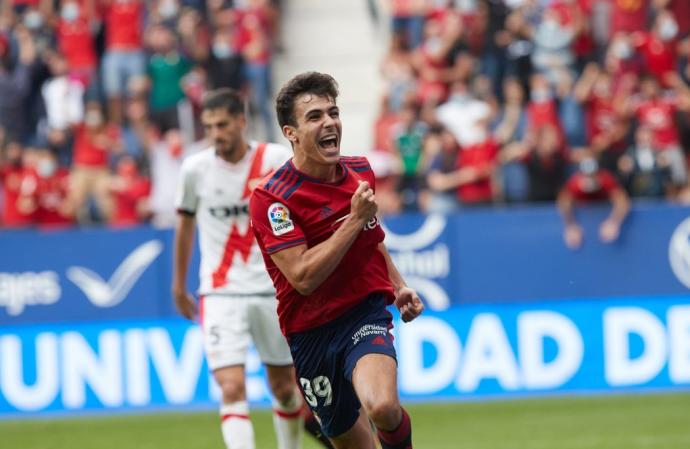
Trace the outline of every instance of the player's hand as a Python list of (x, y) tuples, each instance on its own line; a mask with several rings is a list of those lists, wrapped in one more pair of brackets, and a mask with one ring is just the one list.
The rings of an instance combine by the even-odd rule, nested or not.
[(579, 225), (575, 224), (571, 224), (566, 226), (564, 233), (564, 238), (566, 246), (571, 249), (578, 249), (582, 245), (583, 237), (583, 230)]
[(369, 222), (376, 214), (378, 207), (376, 203), (374, 193), (367, 181), (361, 181), (351, 200), (351, 214), (352, 216), (361, 220), (365, 223)]
[(609, 243), (613, 242), (618, 239), (620, 231), (620, 226), (615, 220), (607, 219), (601, 225), (599, 229), (599, 235), (602, 242)]
[(408, 287), (402, 287), (396, 293), (396, 297), (394, 303), (401, 315), (403, 322), (407, 322), (411, 321), (420, 315), (424, 311), (424, 306), (416, 291)]
[(174, 291), (173, 294), (176, 307), (180, 314), (186, 318), (190, 320), (194, 320), (198, 313), (198, 308), (196, 302), (192, 296), (192, 295), (182, 289), (181, 291)]

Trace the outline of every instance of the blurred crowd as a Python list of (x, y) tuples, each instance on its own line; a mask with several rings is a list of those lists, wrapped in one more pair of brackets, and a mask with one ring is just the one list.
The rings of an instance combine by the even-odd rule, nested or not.
[[(390, 45), (380, 65), (386, 88), (374, 128), (376, 148), (371, 157), (379, 177), (377, 196), (388, 213), (409, 210), (447, 212), (478, 205), (558, 201), (567, 226), (574, 202), (609, 199), (622, 217), (627, 213), (629, 198), (645, 197), (689, 202), (687, 155), (690, 148), (690, 0), (388, 0), (393, 14)], [(617, 228), (602, 224), (602, 240), (616, 239)], [(565, 237), (570, 246), (578, 246), (576, 231)]]
[(202, 94), (208, 88), (231, 87), (247, 94), (250, 115), (255, 116), (253, 134), (273, 139), (274, 120), (271, 103), (271, 59), (280, 48), (279, 36), (280, 10), (279, 0), (2, 0), (0, 14), (0, 227), (66, 227), (78, 224), (105, 223), (115, 226), (128, 226), (147, 221), (163, 226), (174, 223), (173, 197), (180, 164), (185, 155), (198, 150), (203, 133), (197, 118)]
[[(378, 177), (377, 192), (382, 214), (405, 211), (450, 212), (471, 206), (557, 201), (567, 226), (575, 203), (609, 199), (619, 212), (618, 228), (628, 210), (629, 198), (647, 197), (689, 203), (688, 160), (690, 142), (690, 0), (387, 0), (391, 17), (391, 43), (379, 67), (386, 86), (374, 128), (374, 149), (369, 155)], [(251, 135), (275, 140), (271, 80), (271, 57), (280, 50), (280, 0), (5, 0), (0, 10), (0, 227), (56, 227), (95, 223), (127, 226), (149, 221), (165, 227), (174, 224), (173, 196), (181, 160), (204, 145), (197, 115), (202, 94), (208, 88), (231, 87), (243, 91), (249, 100)], [(602, 239), (616, 238), (618, 229), (602, 225)], [(577, 246), (577, 232), (573, 226), (564, 238)]]

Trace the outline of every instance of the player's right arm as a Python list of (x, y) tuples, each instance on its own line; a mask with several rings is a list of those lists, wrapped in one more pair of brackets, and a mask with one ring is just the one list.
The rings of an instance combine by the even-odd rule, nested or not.
[(182, 165), (176, 200), (176, 207), (178, 211), (178, 220), (175, 231), (174, 242), (174, 260), (172, 293), (175, 305), (180, 313), (188, 319), (192, 320), (197, 314), (197, 308), (196, 301), (187, 289), (186, 281), (194, 243), (195, 217), (198, 201), (196, 186), (196, 175), (188, 159)]
[(188, 319), (192, 320), (197, 315), (197, 307), (194, 299), (187, 289), (186, 280), (194, 242), (194, 236), (195, 220), (194, 216), (186, 213), (180, 213), (175, 231), (174, 244), (174, 261), (173, 282), (172, 291), (175, 304), (179, 312)]
[[(320, 286), (334, 271), (354, 242), (366, 224), (375, 216), (377, 209), (374, 193), (368, 182), (362, 181), (353, 195), (351, 201), (351, 211), (340, 227), (326, 240), (313, 247), (309, 248), (304, 243), (269, 254), (277, 267), (296, 291), (305, 296), (310, 294)], [(256, 218), (266, 216), (262, 211), (258, 211)], [(256, 223), (255, 215), (252, 210), (252, 221)]]

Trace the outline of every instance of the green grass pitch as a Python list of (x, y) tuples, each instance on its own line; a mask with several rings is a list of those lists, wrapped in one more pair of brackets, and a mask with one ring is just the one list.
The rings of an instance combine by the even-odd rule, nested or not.
[[(430, 449), (586, 449), (690, 449), (690, 393), (677, 394), (557, 398), (468, 403), (451, 403), (407, 406), (412, 418), (415, 448)], [(16, 420), (0, 422), (0, 447), (4, 449), (223, 449), (217, 415), (212, 413), (166, 413), (153, 415), (103, 416), (88, 418), (20, 421)], [(252, 412), (259, 449), (275, 448), (270, 412), (264, 410)], [(319, 448), (306, 436), (304, 449)]]

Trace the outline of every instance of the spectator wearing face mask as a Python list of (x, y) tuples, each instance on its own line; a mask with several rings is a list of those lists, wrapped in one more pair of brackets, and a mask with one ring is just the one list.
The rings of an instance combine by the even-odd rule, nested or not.
[(205, 59), (205, 67), (208, 74), (209, 87), (213, 89), (228, 87), (239, 91), (243, 88), (245, 77), (244, 70), (244, 58), (240, 50), (240, 45), (236, 23), (235, 12), (230, 8), (219, 13), (218, 22), (218, 26), (212, 37), (210, 48), (208, 50), (208, 55)]
[(551, 83), (555, 84), (558, 79), (558, 73), (564, 71), (570, 72), (574, 69), (575, 57), (572, 47), (575, 37), (574, 24), (565, 22), (555, 9), (550, 8), (545, 11), (542, 21), (537, 27), (534, 36), (534, 41), (535, 47), (532, 56), (532, 61), (534, 68), (543, 74)]
[(22, 179), (18, 201), (19, 208), (24, 214), (32, 216), (34, 223), (40, 227), (47, 228), (60, 228), (69, 226), (73, 224), (73, 220), (66, 203), (68, 194), (69, 178), (69, 173), (67, 169), (59, 167), (56, 154), (48, 149), (37, 149), (36, 154), (35, 169), (26, 171)]
[(626, 33), (618, 33), (611, 41), (606, 49), (604, 57), (604, 70), (611, 74), (614, 89), (618, 89), (626, 78), (635, 80), (641, 76), (646, 69), (644, 60), (641, 56), (635, 49), (633, 35)]
[(504, 164), (508, 164), (518, 162), (524, 165), (527, 176), (527, 200), (534, 202), (553, 202), (564, 183), (567, 165), (559, 139), (558, 130), (552, 126), (545, 126), (540, 128), (529, 138), (521, 142), (515, 142), (505, 147), (501, 152), (501, 159)]
[(673, 14), (679, 28), (679, 36), (684, 37), (690, 35), (690, 3), (686, 0), (656, 0), (657, 7), (666, 8)]
[(110, 187), (114, 200), (114, 210), (110, 222), (111, 226), (122, 227), (134, 226), (143, 223), (148, 214), (148, 209), (147, 200), (151, 187), (150, 181), (145, 177), (140, 174), (135, 160), (130, 156), (125, 156), (118, 161), (115, 174), (111, 179)]
[(122, 98), (128, 82), (131, 78), (144, 75), (146, 71), (146, 59), (143, 49), (143, 37), (145, 5), (143, 0), (102, 0), (106, 42), (106, 50), (102, 62), (103, 83), (108, 102), (108, 116), (113, 122), (120, 123), (122, 118)]
[(84, 114), (84, 87), (82, 83), (68, 74), (69, 70), (67, 61), (64, 56), (58, 53), (49, 52), (44, 57), (50, 71), (51, 77), (42, 84), (41, 91), (46, 113), (46, 120), (45, 139), (52, 147), (60, 149), (59, 156), (64, 165), (69, 165), (71, 157), (70, 150), (70, 141), (71, 129), (74, 125), (82, 122)]
[(554, 126), (559, 132), (559, 144), (565, 143), (565, 138), (563, 128), (558, 112), (558, 106), (551, 86), (548, 79), (543, 74), (533, 74), (530, 80), (530, 99), (527, 106), (527, 135), (531, 134), (540, 128), (546, 126)]
[(670, 173), (668, 161), (654, 145), (653, 133), (651, 129), (645, 126), (640, 126), (635, 133), (635, 142), (621, 158), (618, 162), (618, 171), (628, 192), (633, 197), (663, 198), (670, 182)]
[(665, 87), (670, 87), (674, 84), (670, 78), (674, 76), (677, 70), (676, 63), (677, 53), (676, 48), (679, 28), (675, 19), (669, 11), (661, 10), (657, 15), (653, 23), (652, 29), (648, 32), (638, 32), (633, 35), (633, 41), (635, 48), (639, 51), (642, 56), (646, 70), (655, 77)]
[(675, 118), (678, 110), (690, 111), (690, 94), (683, 88), (663, 93), (656, 77), (648, 76), (642, 79), (640, 87), (640, 95), (632, 98), (627, 98), (623, 104), (626, 112), (636, 118), (639, 125), (649, 128), (652, 134), (653, 145), (664, 157), (670, 169), (672, 184), (679, 188), (685, 184), (688, 178), (686, 158), (681, 146), (679, 132)]
[(95, 32), (97, 24), (94, 12), (94, 0), (62, 0), (60, 4), (60, 14), (56, 28), (56, 35), (59, 52), (64, 55), (69, 69), (69, 77), (79, 81), (83, 85), (84, 89), (90, 91), (90, 99), (96, 98), (97, 90), (97, 76), (98, 58), (95, 45)]
[[(440, 165), (432, 164), (427, 180), (430, 189), (435, 192), (446, 192), (454, 189), (460, 205), (465, 206), (478, 206), (490, 204), (494, 200), (496, 193), (493, 182), (493, 178), (498, 165), (499, 145), (488, 131), (488, 124), (485, 120), (482, 125), (484, 138), (474, 143), (462, 146), (456, 154), (453, 170), (446, 173)], [(443, 158), (437, 161), (442, 162)]]
[(90, 216), (85, 207), (87, 200), (92, 197), (96, 202), (99, 221), (107, 221), (112, 211), (112, 204), (109, 189), (109, 171), (108, 167), (110, 154), (121, 146), (119, 128), (106, 124), (100, 104), (95, 101), (87, 104), (83, 123), (74, 126), (74, 148), (73, 165), (70, 176), (69, 212), (79, 218), (80, 222), (90, 222)]
[(182, 87), (182, 80), (191, 67), (191, 63), (184, 55), (179, 52), (177, 39), (174, 33), (165, 25), (154, 25), (149, 32), (148, 44), (152, 52), (148, 65), (148, 74), (151, 81), (150, 102), (151, 118), (161, 131), (179, 127), (178, 105), (185, 97)]
[(272, 75), (271, 58), (272, 46), (268, 18), (264, 10), (256, 6), (243, 12), (240, 17), (239, 45), (244, 61), (244, 76), (248, 83), (251, 105), (253, 110), (257, 112), (263, 122), (264, 134), (269, 141), (273, 141), (275, 121), (271, 104), (272, 86)]
[(14, 141), (6, 144), (0, 162), (0, 191), (3, 195), (1, 203), (3, 207), (0, 216), (0, 226), (8, 228), (15, 228), (29, 226), (32, 222), (32, 216), (20, 210), (18, 203), (23, 176), (26, 169), (23, 162), (23, 146), (18, 142)]
[(599, 226), (599, 237), (602, 242), (609, 243), (616, 241), (620, 234), (620, 229), (630, 209), (630, 199), (625, 191), (611, 173), (599, 167), (594, 157), (583, 158), (579, 165), (579, 170), (572, 175), (561, 190), (557, 199), (557, 205), (564, 223), (564, 240), (567, 247), (574, 250), (582, 246), (584, 235), (583, 229), (578, 223), (574, 212), (576, 205), (585, 205), (607, 200), (612, 204), (610, 215)]
[(601, 69), (595, 64), (589, 64), (577, 83), (574, 90), (575, 96), (585, 109), (586, 127), (586, 145), (595, 153), (600, 164), (604, 168), (615, 171), (618, 157), (627, 149), (626, 136), (630, 125), (619, 113), (617, 106), (622, 100), (622, 95), (627, 94), (621, 89), (615, 89), (614, 80), (609, 72)]

